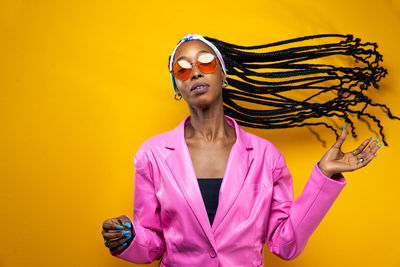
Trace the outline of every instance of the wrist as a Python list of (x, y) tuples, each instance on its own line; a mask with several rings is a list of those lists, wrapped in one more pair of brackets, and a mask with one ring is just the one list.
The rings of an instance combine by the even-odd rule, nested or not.
[(322, 164), (318, 163), (318, 167), (322, 173), (326, 176), (330, 178), (333, 178), (331, 177), (335, 174), (333, 173), (332, 173), (326, 170), (327, 169), (322, 166), (320, 165)]

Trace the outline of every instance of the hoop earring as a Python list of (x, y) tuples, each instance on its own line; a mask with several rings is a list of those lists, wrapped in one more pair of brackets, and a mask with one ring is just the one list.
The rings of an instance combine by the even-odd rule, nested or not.
[[(226, 79), (225, 79), (223, 83), (222, 87), (225, 88), (229, 85)], [(223, 84), (227, 83), (226, 84), (226, 85)]]
[(181, 94), (179, 100), (177, 97), (177, 92), (175, 92), (175, 97), (174, 95), (175, 100), (179, 101), (180, 99), (181, 101), (182, 96)]

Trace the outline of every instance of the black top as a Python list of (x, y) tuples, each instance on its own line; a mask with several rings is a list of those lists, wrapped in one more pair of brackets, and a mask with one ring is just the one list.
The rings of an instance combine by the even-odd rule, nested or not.
[(203, 178), (199, 179), (198, 177), (198, 181), (200, 189), (210, 222), (210, 225), (212, 225), (216, 212), (218, 204), (219, 194), (222, 178)]

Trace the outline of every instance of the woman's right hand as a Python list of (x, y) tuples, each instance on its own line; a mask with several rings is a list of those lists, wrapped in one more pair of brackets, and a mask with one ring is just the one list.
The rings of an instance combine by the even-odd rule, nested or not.
[(116, 218), (107, 219), (103, 223), (103, 227), (102, 234), (105, 241), (105, 246), (109, 249), (112, 254), (116, 254), (120, 253), (128, 247), (129, 243), (133, 240), (134, 234), (132, 230), (132, 226), (128, 217), (124, 215)]

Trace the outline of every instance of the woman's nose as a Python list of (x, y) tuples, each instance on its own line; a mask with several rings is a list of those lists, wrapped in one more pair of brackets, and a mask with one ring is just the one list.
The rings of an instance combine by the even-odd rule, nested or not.
[(197, 77), (198, 75), (202, 74), (202, 73), (198, 67), (197, 64), (194, 63), (192, 64), (191, 77)]

